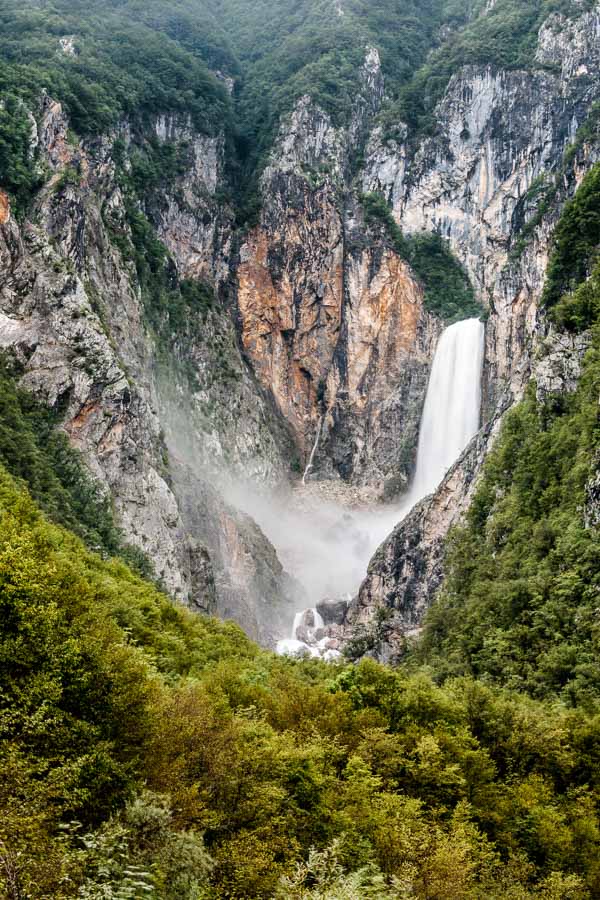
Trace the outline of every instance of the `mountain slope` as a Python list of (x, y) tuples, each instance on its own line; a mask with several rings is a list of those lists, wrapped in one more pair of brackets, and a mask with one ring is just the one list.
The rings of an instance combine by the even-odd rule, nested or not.
[[(598, 892), (598, 717), (541, 705), (464, 679), (440, 691), (425, 676), (409, 676), (366, 662), (355, 668), (293, 662), (260, 652), (235, 626), (183, 611), (116, 561), (104, 561), (86, 551), (79, 540), (46, 521), (23, 491), (0, 469), (0, 601), (2, 605), (0, 731), (2, 742), (0, 804), (0, 886), (7, 897), (55, 898), (140, 896), (163, 898), (243, 898), (345, 896), (403, 897), (592, 897)], [(320, 850), (314, 876), (299, 864), (312, 846)]]

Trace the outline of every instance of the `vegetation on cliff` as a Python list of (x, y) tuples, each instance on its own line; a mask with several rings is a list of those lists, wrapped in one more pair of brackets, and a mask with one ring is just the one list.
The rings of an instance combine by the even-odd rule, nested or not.
[[(238, 148), (228, 162), (243, 205), (251, 208), (257, 177), (282, 117), (291, 110), (301, 96), (308, 95), (331, 116), (335, 125), (348, 124), (356, 104), (357, 82), (367, 47), (376, 47), (380, 54), (387, 95), (382, 114), (387, 135), (393, 134), (399, 123), (408, 122), (413, 136), (433, 127), (432, 111), (451, 77), (465, 63), (506, 67), (531, 67), (538, 26), (553, 12), (579, 16), (591, 3), (586, 0), (500, 0), (485, 10), (482, 0), (339, 0), (314, 0), (248, 3), (244, 0), (153, 0), (144, 4), (131, 0), (106, 0), (99, 9), (79, 0), (54, 0), (50, 3), (7, 1), (0, 11), (0, 87), (5, 105), (0, 108), (0, 182), (23, 206), (41, 179), (29, 140), (31, 123), (26, 108), (37, 111), (43, 91), (64, 104), (75, 132), (81, 135), (103, 134), (126, 116), (134, 120), (174, 110), (189, 115), (200, 132), (225, 132)], [(236, 81), (230, 98), (224, 78)]]
[(179, 111), (190, 117), (198, 130), (210, 133), (231, 127), (231, 103), (226, 88), (210, 71), (207, 64), (236, 67), (232, 58), (205, 10), (200, 21), (193, 4), (135, 3), (104, 3), (102, 8), (78, 1), (55, 0), (47, 4), (6, 0), (0, 9), (0, 185), (9, 191), (23, 210), (41, 179), (31, 135), (31, 113), (37, 114), (44, 92), (63, 103), (74, 131), (81, 136), (104, 134), (125, 117), (137, 119), (167, 111)]
[[(533, 383), (524, 401), (507, 415), (500, 436), (486, 463), (483, 477), (463, 527), (453, 535), (448, 560), (449, 574), (443, 594), (430, 613), (421, 652), (439, 678), (467, 674), (540, 697), (560, 696), (567, 705), (594, 704), (600, 694), (598, 595), (600, 588), (600, 546), (598, 502), (592, 491), (600, 450), (600, 264), (587, 276), (599, 250), (600, 167), (596, 166), (586, 177), (573, 200), (567, 204), (555, 232), (545, 296), (553, 321), (575, 333), (590, 328), (590, 348), (584, 360), (580, 383), (574, 394), (559, 394), (537, 399)], [(558, 292), (571, 289), (556, 302)]]
[(120, 557), (146, 577), (152, 573), (151, 565), (141, 552), (125, 544), (120, 530), (115, 526), (110, 498), (91, 477), (79, 453), (71, 447), (65, 433), (60, 430), (60, 411), (52, 410), (17, 385), (18, 372), (16, 366), (7, 358), (0, 356), (0, 463), (16, 478), (24, 483), (35, 500), (52, 521), (66, 527), (83, 539), (87, 546), (106, 555)]
[(447, 241), (434, 232), (405, 236), (394, 219), (392, 212), (383, 196), (375, 192), (362, 196), (365, 224), (370, 228), (379, 228), (399, 256), (409, 264), (423, 287), (426, 309), (449, 324), (468, 317), (482, 317), (484, 310), (476, 299), (473, 287), (467, 272), (452, 252)]

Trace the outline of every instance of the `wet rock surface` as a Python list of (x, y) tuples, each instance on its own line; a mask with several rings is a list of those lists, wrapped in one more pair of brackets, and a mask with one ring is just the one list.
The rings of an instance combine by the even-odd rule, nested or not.
[(325, 599), (317, 604), (316, 608), (325, 625), (340, 625), (344, 624), (348, 608), (349, 602), (347, 599)]

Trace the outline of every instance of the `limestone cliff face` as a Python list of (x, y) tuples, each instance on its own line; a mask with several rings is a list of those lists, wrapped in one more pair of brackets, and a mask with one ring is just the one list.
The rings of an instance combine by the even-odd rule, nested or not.
[(240, 313), (243, 346), (263, 384), (271, 389), (280, 410), (293, 429), (299, 446), (305, 452), (309, 449), (319, 413), (319, 396), (331, 365), (341, 330), (344, 287), (344, 261), (343, 224), (336, 205), (335, 189), (328, 183), (314, 191), (301, 176), (289, 174), (278, 189), (276, 176), (270, 177), (264, 188), (270, 208), (264, 212), (264, 224), (253, 232), (241, 249), (238, 273), (238, 306)]
[(163, 115), (155, 120), (151, 138), (156, 138), (160, 144), (178, 147), (182, 161), (182, 171), (173, 178), (166, 191), (148, 201), (146, 210), (155, 225), (159, 236), (175, 260), (181, 277), (221, 282), (228, 278), (232, 228), (232, 211), (218, 199), (218, 192), (224, 184), (225, 148), (223, 137), (200, 135), (194, 129), (190, 119), (179, 115)]
[[(240, 355), (232, 320), (219, 303), (180, 335), (163, 337), (163, 347), (147, 325), (143, 298), (133, 265), (115, 246), (112, 236), (116, 228), (126, 240), (130, 230), (112, 148), (116, 139), (130, 150), (140, 138), (127, 123), (114, 134), (86, 144), (68, 142), (68, 123), (59, 105), (46, 98), (36, 120), (35, 143), (40, 159), (52, 172), (28, 220), (18, 226), (4, 197), (0, 209), (0, 345), (17, 356), (23, 367), (22, 384), (64, 413), (64, 429), (114, 501), (118, 521), (128, 539), (147, 553), (164, 584), (177, 599), (240, 621), (266, 644), (274, 638), (268, 624), (278, 618), (270, 607), (285, 607), (294, 590), (263, 535), (215, 495), (205, 498), (213, 475), (222, 463), (276, 481), (286, 469), (287, 434)], [(219, 175), (207, 139), (182, 132), (189, 146), (190, 171), (180, 176), (176, 200), (167, 193), (161, 206), (160, 232), (185, 274), (212, 273), (219, 284), (219, 255), (213, 253), (217, 225), (204, 231), (205, 205), (185, 206), (187, 218), (182, 222), (186, 186), (215, 188)], [(154, 123), (159, 139), (182, 138), (169, 118)], [(252, 558), (255, 574), (251, 580), (241, 576), (247, 569), (246, 557)], [(193, 473), (180, 477), (192, 457)], [(185, 235), (185, 227), (195, 236), (190, 243)]]
[(444, 235), (471, 275), (482, 300), (488, 305), (491, 313), (487, 336), (488, 408), (491, 412), (503, 392), (518, 398), (527, 379), (537, 319), (537, 307), (547, 261), (549, 230), (542, 227), (517, 262), (510, 256), (521, 224), (536, 211), (529, 209), (531, 188), (559, 170), (566, 147), (571, 143), (600, 92), (597, 74), (600, 63), (600, 11), (598, 7), (575, 21), (553, 15), (540, 30), (535, 62), (545, 67), (534, 72), (504, 71), (466, 67), (455, 75), (435, 112), (436, 135), (413, 146), (409, 133), (404, 144), (386, 145), (377, 131), (371, 136), (363, 179), (365, 189), (382, 191), (391, 200), (397, 221), (406, 232), (437, 231)]
[(327, 382), (325, 426), (317, 457), (345, 479), (368, 485), (380, 496), (394, 495), (403, 489), (413, 468), (420, 419), (434, 347), (441, 328), (440, 324), (424, 310), (422, 292), (407, 266), (389, 249), (375, 246), (349, 254), (346, 263), (346, 297), (342, 338), (337, 348)]
[[(574, 22), (554, 15), (540, 31), (536, 59), (547, 68), (535, 74), (466, 68), (454, 77), (436, 111), (437, 134), (415, 146), (407, 132), (404, 144), (385, 144), (377, 131), (371, 136), (363, 179), (364, 189), (382, 191), (391, 199), (396, 219), (405, 231), (440, 230), (468, 270), (490, 312), (486, 330), (485, 405), (486, 426), (451, 471), (435, 495), (423, 501), (382, 546), (372, 561), (366, 580), (349, 611), (347, 638), (367, 633), (376, 653), (387, 660), (398, 654), (405, 634), (417, 630), (442, 581), (445, 535), (467, 509), (482, 465), (505, 410), (521, 396), (530, 376), (536, 379), (539, 396), (572, 390), (577, 381), (581, 357), (587, 345), (585, 336), (574, 342), (551, 332), (539, 307), (552, 230), (563, 201), (574, 192), (583, 175), (599, 157), (599, 147), (581, 142), (567, 165), (562, 159), (600, 93), (597, 71), (600, 60), (600, 11), (598, 7)], [(537, 214), (533, 194), (543, 180), (552, 185), (556, 172), (560, 172), (545, 214)], [(532, 234), (519, 247), (519, 236), (528, 221), (533, 221)], [(595, 484), (590, 484), (590, 509), (594, 509)]]
[[(75, 446), (82, 450), (95, 476), (110, 490), (119, 511), (119, 518), (128, 537), (154, 560), (156, 571), (175, 595), (183, 597), (188, 591), (189, 550), (186, 546), (175, 499), (167, 483), (161, 451), (160, 424), (149, 400), (149, 384), (139, 300), (118, 257), (106, 238), (94, 192), (108, 189), (107, 203), (120, 204), (118, 189), (104, 186), (110, 166), (102, 146), (98, 146), (99, 158), (93, 167), (89, 155), (67, 144), (67, 124), (59, 105), (46, 100), (39, 124), (38, 141), (53, 174), (39, 198), (36, 217), (20, 227), (11, 218), (0, 231), (1, 280), (0, 285), (0, 344), (17, 354), (24, 367), (23, 384), (51, 404), (65, 410), (65, 428)], [(77, 160), (81, 180), (77, 186), (61, 182), (62, 169)]]
[(422, 292), (408, 268), (391, 249), (367, 234), (352, 186), (351, 156), (366, 138), (366, 130), (382, 99), (382, 81), (377, 52), (368, 51), (353, 119), (347, 129), (335, 129), (328, 116), (304, 97), (283, 127), (261, 181), (263, 207), (260, 222), (241, 246), (237, 271), (237, 298), (243, 346), (264, 387), (271, 390), (282, 416), (290, 423), (305, 466), (319, 436), (313, 471), (323, 477), (338, 477), (367, 485), (378, 495), (400, 489), (406, 483), (414, 458), (418, 426), (432, 353), (441, 326), (424, 309)]

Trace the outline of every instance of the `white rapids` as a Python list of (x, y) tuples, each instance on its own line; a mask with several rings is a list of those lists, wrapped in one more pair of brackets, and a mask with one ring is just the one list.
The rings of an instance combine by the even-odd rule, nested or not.
[(324, 621), (315, 607), (296, 613), (294, 620), (291, 638), (279, 641), (276, 647), (276, 652), (280, 655), (299, 657), (308, 656), (320, 658), (330, 661), (340, 657), (339, 651), (330, 647), (331, 640), (325, 633)]
[[(420, 428), (415, 473), (411, 487), (395, 507), (382, 507), (380, 514), (372, 509), (370, 520), (364, 519), (369, 533), (368, 548), (370, 555), (376, 547), (411, 510), (418, 502), (436, 490), (449, 470), (466, 448), (479, 429), (485, 328), (481, 321), (473, 318), (459, 322), (447, 328), (442, 334), (435, 352)], [(333, 659), (340, 657), (338, 650), (332, 650), (321, 618), (314, 607), (296, 614), (290, 639), (277, 643), (277, 652), (282, 655), (305, 656)], [(313, 449), (303, 479), (304, 485), (311, 470), (322, 432), (323, 419), (320, 421)]]

